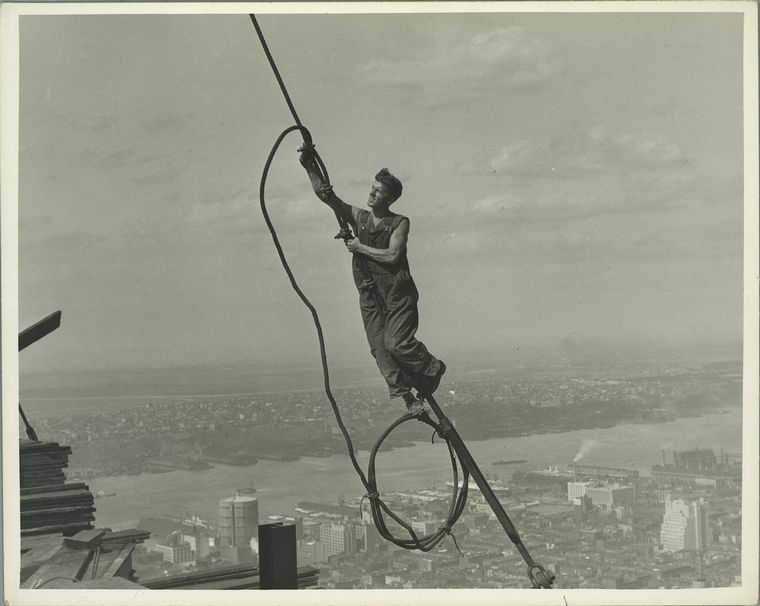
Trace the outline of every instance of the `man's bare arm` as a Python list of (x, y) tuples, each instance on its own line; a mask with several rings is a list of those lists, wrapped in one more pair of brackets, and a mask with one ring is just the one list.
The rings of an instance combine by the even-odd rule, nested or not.
[(380, 249), (368, 246), (359, 242), (356, 238), (345, 243), (350, 253), (362, 254), (375, 261), (388, 264), (395, 264), (400, 260), (406, 248), (409, 230), (409, 223), (408, 219), (404, 218), (392, 233), (390, 239), (388, 249)]
[(346, 203), (335, 194), (331, 185), (326, 184), (323, 180), (321, 175), (321, 171), (313, 154), (307, 152), (303, 152), (300, 157), (300, 162), (307, 172), (314, 191), (318, 198), (337, 212), (345, 214), (349, 211), (351, 216), (355, 220), (360, 209)]

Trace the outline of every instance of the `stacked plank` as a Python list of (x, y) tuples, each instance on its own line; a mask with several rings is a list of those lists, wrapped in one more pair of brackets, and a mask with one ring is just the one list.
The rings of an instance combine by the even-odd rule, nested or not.
[(20, 446), (20, 468), (21, 490), (20, 504), (21, 520), (21, 536), (27, 536), (54, 533), (72, 535), (82, 530), (91, 528), (95, 510), (93, 495), (84, 483), (66, 483), (63, 469), (68, 466), (68, 458), (72, 448), (53, 442), (35, 442), (22, 440)]
[(22, 489), (43, 486), (63, 484), (65, 480), (63, 469), (68, 466), (68, 458), (71, 453), (71, 447), (60, 445), (56, 442), (35, 442), (27, 440), (20, 440), (20, 476)]

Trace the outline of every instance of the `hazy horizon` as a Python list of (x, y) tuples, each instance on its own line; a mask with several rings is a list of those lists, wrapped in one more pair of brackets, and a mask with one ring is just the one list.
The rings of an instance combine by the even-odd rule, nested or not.
[[(24, 372), (22, 364), (20, 397), (32, 413), (37, 402), (63, 400), (129, 399), (135, 398), (297, 392), (323, 392), (323, 376), (319, 356), (305, 362), (299, 365), (283, 360), (254, 360), (222, 363), (151, 365), (110, 368), (95, 368)], [(675, 350), (639, 347), (619, 350), (573, 347), (569, 351), (566, 343), (565, 350), (535, 352), (526, 356), (514, 351), (510, 356), (477, 359), (455, 356), (441, 386), (444, 392), (456, 382), (535, 380), (542, 377), (614, 378), (649, 377), (672, 372), (692, 372), (704, 367), (709, 372), (718, 366), (742, 374), (741, 352), (728, 348), (702, 347)], [(360, 360), (345, 362), (331, 359), (328, 354), (330, 381), (332, 389), (374, 386), (380, 396), (385, 395), (385, 384), (372, 365)]]

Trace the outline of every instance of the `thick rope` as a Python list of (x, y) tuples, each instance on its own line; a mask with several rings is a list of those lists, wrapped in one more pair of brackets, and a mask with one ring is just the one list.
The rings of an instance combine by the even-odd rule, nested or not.
[[(267, 213), (265, 201), (265, 183), (272, 160), (283, 139), (291, 132), (299, 130), (303, 136), (304, 144), (300, 151), (311, 150), (314, 155), (324, 187), (331, 187), (326, 167), (314, 148), (310, 134), (300, 121), (255, 17), (252, 13), (250, 17), (269, 62), (296, 123), (281, 133), (274, 145), (267, 159), (260, 184), (260, 201), (261, 209), (281, 261), (293, 288), (312, 314), (318, 336), (324, 379), (324, 387), (340, 429), (346, 442), (351, 461), (367, 492), (360, 503), (360, 511), (365, 497), (369, 499), (375, 524), (381, 536), (401, 547), (408, 549), (430, 550), (447, 535), (451, 535), (457, 550), (461, 554), (458, 543), (451, 529), (465, 508), (470, 465), (478, 481), (485, 481), (466, 448), (448, 420), (441, 412), (432, 396), (428, 396), (429, 401), (439, 419), (438, 424), (431, 420), (427, 412), (416, 415), (406, 414), (393, 423), (382, 435), (371, 451), (368, 477), (364, 475), (357, 461), (350, 436), (343, 422), (329, 384), (329, 373), (322, 329), (316, 310), (299, 287), (288, 264), (272, 223)], [(437, 532), (418, 538), (411, 527), (387, 507), (380, 498), (375, 477), (375, 462), (377, 451), (384, 440), (396, 426), (413, 418), (422, 421), (434, 428), (433, 441), (436, 433), (446, 441), (453, 468), (454, 481), (448, 519), (440, 526)], [(520, 539), (511, 521), (492, 493), (488, 492), (496, 504), (489, 503), (512, 541), (529, 567), (528, 574), (535, 588), (550, 588), (555, 576), (535, 563)], [(400, 539), (393, 536), (385, 524), (384, 513), (408, 531), (412, 540)], [(353, 237), (346, 220), (337, 209), (333, 209), (341, 229), (336, 238), (348, 239)], [(462, 488), (458, 484), (457, 457), (464, 473)], [(372, 281), (368, 271), (363, 271), (365, 279)], [(384, 302), (380, 301), (380, 308), (384, 308)]]
[[(255, 17), (253, 14), (248, 14), (257, 33), (260, 42), (274, 74), (277, 80), (284, 97), (296, 124), (300, 128), (302, 124), (297, 114), (278, 69), (270, 52), (262, 31)], [(306, 141), (310, 143), (311, 141), (310, 135)]]
[[(437, 531), (418, 538), (410, 526), (391, 510), (380, 498), (375, 477), (375, 458), (380, 445), (395, 427), (413, 418), (418, 418), (435, 429), (439, 427), (426, 414), (416, 417), (404, 414), (385, 431), (371, 451), (368, 476), (365, 475), (358, 462), (350, 435), (344, 423), (330, 386), (329, 370), (322, 327), (316, 309), (300, 288), (288, 263), (273, 224), (267, 211), (265, 199), (266, 180), (275, 155), (285, 137), (296, 130), (300, 131), (304, 141), (304, 148), (313, 149), (311, 134), (301, 123), (255, 17), (252, 13), (251, 20), (296, 124), (284, 130), (276, 140), (265, 163), (260, 182), (259, 198), (261, 210), (281, 262), (293, 289), (310, 312), (317, 332), (323, 375), (324, 389), (346, 444), (351, 462), (365, 489), (371, 504), (374, 523), (382, 537), (401, 547), (428, 551), (448, 535), (464, 509), (466, 501), (468, 472), (463, 469), (464, 477), (463, 488), (459, 490), (457, 462), (452, 445), (447, 441), (454, 477), (454, 485), (448, 518)], [(411, 540), (396, 538), (386, 526), (384, 514), (389, 516), (410, 533)], [(323, 183), (329, 187), (329, 177), (325, 165), (314, 149)], [(343, 233), (348, 233), (346, 224), (336, 212)], [(454, 537), (455, 546), (459, 549)]]
[[(466, 504), (468, 472), (463, 468), (463, 482), (461, 490), (458, 483), (458, 466), (452, 445), (446, 440), (452, 464), (454, 483), (448, 518), (437, 531), (421, 537), (417, 536), (411, 526), (393, 512), (380, 498), (375, 475), (375, 461), (379, 448), (392, 430), (402, 423), (416, 418), (437, 430), (438, 426), (427, 414), (415, 416), (404, 414), (385, 431), (371, 450), (368, 475), (365, 475), (355, 455), (355, 450), (349, 433), (344, 423), (330, 385), (329, 369), (323, 332), (317, 310), (300, 288), (290, 267), (266, 207), (265, 194), (266, 183), (271, 165), (275, 155), (285, 137), (295, 131), (300, 131), (304, 139), (311, 139), (306, 127), (295, 125), (284, 130), (273, 145), (265, 164), (260, 183), (259, 198), (261, 211), (281, 262), (293, 289), (304, 304), (310, 311), (317, 334), (323, 374), (324, 391), (330, 403), (338, 425), (346, 443), (350, 460), (366, 491), (366, 496), (370, 501), (375, 526), (382, 537), (403, 548), (429, 551), (445, 537), (451, 534), (458, 551), (459, 547), (450, 530), (462, 513)], [(411, 539), (400, 539), (394, 536), (385, 523), (384, 515), (388, 516), (410, 533)]]

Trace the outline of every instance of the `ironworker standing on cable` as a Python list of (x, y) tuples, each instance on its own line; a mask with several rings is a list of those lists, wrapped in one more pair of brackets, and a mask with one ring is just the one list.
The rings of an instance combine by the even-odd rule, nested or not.
[[(417, 414), (423, 410), (422, 399), (436, 390), (447, 366), (430, 353), (422, 342), (415, 337), (419, 322), (418, 309), (418, 292), (410, 272), (406, 248), (409, 231), (409, 219), (390, 210), (390, 206), (402, 195), (402, 183), (385, 168), (376, 173), (367, 204), (369, 211), (348, 204), (341, 200), (323, 180), (312, 147), (306, 145), (301, 151), (300, 160), (307, 172), (316, 195), (346, 221), (354, 230), (356, 237), (345, 241), (347, 251), (353, 255), (353, 276), (359, 292), (360, 309), (371, 352), (381, 373), (388, 385), (390, 398), (402, 398), (411, 414)], [(412, 387), (417, 388), (419, 399), (412, 393)]]

